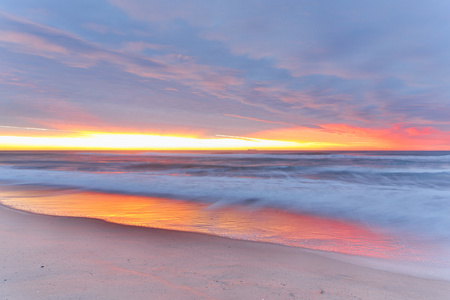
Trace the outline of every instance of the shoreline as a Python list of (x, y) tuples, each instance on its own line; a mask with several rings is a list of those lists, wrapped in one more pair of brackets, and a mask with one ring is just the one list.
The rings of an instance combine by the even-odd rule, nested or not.
[[(93, 191), (62, 191), (56, 187), (50, 189), (37, 185), (31, 185), (24, 189), (6, 189), (4, 194), (0, 188), (0, 197), (5, 197), (0, 203), (12, 208), (36, 214), (93, 218), (113, 223), (150, 228), (156, 228), (186, 232), (194, 232), (240, 240), (254, 241), (321, 251), (325, 253), (347, 254), (351, 257), (367, 257), (384, 258), (390, 260), (426, 259), (417, 246), (408, 247), (382, 228), (370, 228), (363, 224), (304, 213), (293, 212), (269, 207), (249, 207), (242, 205), (227, 205), (216, 207), (212, 204), (170, 198), (121, 194)], [(450, 280), (450, 275), (443, 279)]]
[(442, 299), (450, 294), (450, 282), (421, 278), (379, 270), (337, 260), (317, 251), (273, 244), (233, 239), (204, 234), (118, 224), (92, 218), (43, 215), (20, 210), (0, 204), (0, 254), (3, 259), (0, 283), (0, 295), (1, 299), (96, 298), (120, 299), (127, 297), (131, 299), (149, 298), (218, 299), (243, 298), (248, 299), (277, 298), (288, 299), (412, 299)]
[(154, 227), (110, 221), (102, 218), (81, 216), (59, 215), (49, 214), (37, 211), (33, 211), (11, 206), (4, 204), (0, 199), (0, 207), (21, 213), (40, 216), (66, 218), (75, 218), (83, 220), (94, 220), (108, 224), (139, 228), (166, 232), (164, 231), (203, 235), (236, 241), (273, 245), (281, 247), (287, 247), (297, 249), (334, 260), (358, 266), (366, 267), (373, 269), (425, 279), (427, 279), (450, 282), (450, 272), (436, 272), (435, 266), (421, 264), (420, 267), (418, 262), (392, 259), (381, 257), (376, 257), (324, 250), (284, 244), (271, 241), (261, 241), (249, 239), (235, 238), (228, 236), (204, 232)]

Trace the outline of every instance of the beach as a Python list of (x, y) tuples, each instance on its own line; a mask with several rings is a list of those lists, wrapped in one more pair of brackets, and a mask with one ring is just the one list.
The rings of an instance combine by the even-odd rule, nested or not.
[(450, 300), (450, 85), (449, 1), (421, 1), (407, 6), (404, 1), (205, 1), (119, 0), (107, 1), (0, 1), (0, 300), (133, 299), (256, 299), (393, 299)]
[(231, 299), (448, 299), (450, 294), (450, 282), (427, 279), (377, 270), (336, 260), (323, 256), (322, 252), (271, 244), (229, 239), (210, 235), (114, 224), (94, 219), (40, 215), (0, 206), (0, 232), (1, 278), (0, 299)]

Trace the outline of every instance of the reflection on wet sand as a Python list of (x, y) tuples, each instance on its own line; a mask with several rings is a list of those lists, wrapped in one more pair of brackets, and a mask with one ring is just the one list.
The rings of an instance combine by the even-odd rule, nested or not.
[(116, 223), (138, 226), (205, 233), (238, 239), (267, 242), (356, 255), (389, 258), (408, 258), (421, 259), (419, 253), (390, 236), (372, 231), (361, 225), (320, 217), (287, 212), (275, 209), (238, 206), (218, 207), (203, 203), (153, 197), (124, 195), (59, 188), (24, 185), (12, 187), (2, 187), (0, 191), (0, 198), (2, 203), (15, 208), (32, 212), (53, 215), (97, 218)]

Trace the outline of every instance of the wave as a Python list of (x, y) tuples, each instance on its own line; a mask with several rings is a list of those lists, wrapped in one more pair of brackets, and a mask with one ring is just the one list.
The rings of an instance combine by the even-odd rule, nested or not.
[[(221, 151), (217, 151), (213, 150), (209, 151), (205, 150), (179, 151), (146, 151), (132, 150), (128, 151), (113, 150), (109, 151), (93, 151), (89, 152), (71, 151), (66, 151), (83, 155), (95, 155), (114, 156), (129, 155), (152, 156), (158, 156), (177, 157), (181, 156), (190, 157), (203, 157), (207, 156), (226, 157), (244, 157), (255, 156), (295, 158), (304, 157), (368, 157), (387, 157), (385, 158), (400, 157), (414, 158), (423, 157), (445, 157), (450, 158), (450, 151), (333, 151), (329, 150), (325, 151), (309, 151), (305, 150), (301, 151), (273, 151), (267, 150), (241, 151), (237, 150)], [(2, 151), (6, 153), (17, 153), (17, 151)], [(62, 153), (59, 151), (55, 151), (53, 152), (44, 152), (47, 153)]]
[(272, 207), (286, 210), (325, 216), (346, 220), (355, 221), (370, 225), (384, 226), (395, 230), (412, 232), (422, 235), (425, 239), (436, 240), (441, 239), (450, 240), (450, 218), (450, 187), (438, 189), (419, 185), (413, 186), (385, 185), (387, 184), (369, 185), (360, 183), (306, 178), (260, 178), (201, 176), (176, 176), (164, 174), (140, 173), (95, 173), (71, 171), (32, 169), (20, 169), (2, 166), (0, 170), (0, 181), (16, 184), (33, 184), (59, 186), (88, 190), (135, 195), (160, 196), (209, 203), (213, 206), (218, 206), (238, 204), (259, 207)]
[(8, 167), (18, 169), (72, 171), (96, 173), (133, 173), (145, 175), (169, 175), (202, 177), (206, 180), (211, 177), (247, 178), (300, 180), (302, 179), (323, 180), (345, 183), (355, 183), (367, 185), (401, 186), (406, 187), (426, 187), (440, 189), (449, 189), (450, 175), (450, 169), (444, 165), (437, 166), (422, 164), (415, 165), (411, 164), (407, 166), (401, 165), (372, 165), (358, 164), (354, 165), (348, 164), (328, 164), (323, 162), (310, 164), (302, 162), (288, 164), (277, 161), (269, 161), (259, 162), (246, 160), (238, 161), (209, 160), (205, 162), (196, 160), (184, 162), (177, 160), (164, 161), (159, 160), (144, 162), (140, 160), (130, 160), (110, 161), (106, 163), (102, 161), (69, 161), (65, 160), (51, 161), (41, 160), (37, 162), (33, 161), (22, 160)]

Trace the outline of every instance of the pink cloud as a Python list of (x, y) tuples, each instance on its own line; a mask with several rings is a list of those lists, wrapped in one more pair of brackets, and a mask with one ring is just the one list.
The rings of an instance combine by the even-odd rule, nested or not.
[(38, 87), (30, 82), (26, 82), (25, 79), (18, 77), (20, 76), (16, 76), (13, 74), (3, 73), (1, 74), (0, 75), (0, 84), (16, 86), (33, 89), (35, 90), (39, 88)]
[[(2, 38), (12, 42), (19, 48), (24, 49), (29, 53), (55, 59), (68, 66), (80, 68), (89, 68), (103, 61), (113, 64), (125, 72), (145, 78), (152, 78), (186, 86), (194, 93), (198, 93), (222, 99), (232, 99), (241, 103), (264, 109), (266, 111), (279, 113), (280, 111), (270, 105), (256, 101), (246, 96), (242, 93), (245, 81), (242, 71), (230, 68), (200, 64), (196, 62), (194, 58), (176, 53), (176, 49), (165, 46), (143, 42), (129, 42), (120, 50), (105, 49), (96, 43), (86, 41), (74, 35), (52, 28), (24, 20), (18, 20), (32, 25), (45, 32), (50, 32), (54, 35), (64, 37), (63, 39), (56, 39), (51, 42), (37, 35), (14, 32), (10, 32)], [(280, 101), (295, 104), (298, 100), (304, 107), (306, 98), (310, 104), (314, 102), (305, 95), (299, 95), (276, 86), (271, 90), (261, 87), (256, 87), (254, 91), (272, 96)], [(163, 50), (166, 54), (150, 58), (140, 53), (146, 48), (156, 50)], [(62, 40), (70, 40), (80, 48), (75, 51), (57, 42)], [(94, 27), (103, 31), (108, 28)]]
[(291, 125), (295, 125), (295, 124), (287, 122), (277, 121), (263, 120), (263, 119), (248, 117), (232, 114), (223, 114), (226, 116), (243, 119), (259, 122), (267, 123), (272, 124), (280, 124)]
[(36, 54), (48, 57), (54, 54), (67, 54), (70, 52), (62, 46), (49, 42), (44, 39), (37, 36), (26, 33), (15, 32), (11, 31), (0, 31), (0, 42), (8, 43), (13, 44), (18, 47), (17, 50), (21, 52)]
[(382, 128), (367, 128), (352, 126), (345, 124), (320, 124), (320, 128), (291, 127), (287, 128), (280, 128), (259, 132), (252, 135), (253, 137), (294, 141), (301, 143), (308, 143), (317, 149), (380, 150), (450, 150), (450, 141), (448, 138), (450, 132), (446, 131), (440, 131), (431, 127), (403, 127), (398, 125)]
[(420, 128), (414, 127), (409, 127), (411, 128), (406, 128), (405, 131), (411, 136), (429, 136), (439, 132), (437, 130), (431, 127), (424, 127)]

